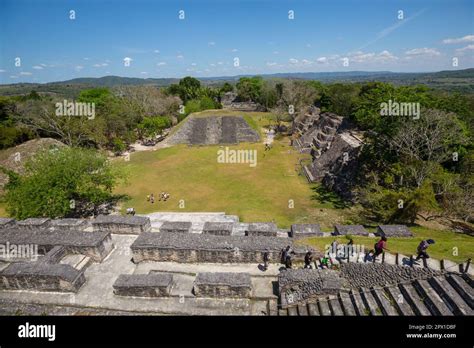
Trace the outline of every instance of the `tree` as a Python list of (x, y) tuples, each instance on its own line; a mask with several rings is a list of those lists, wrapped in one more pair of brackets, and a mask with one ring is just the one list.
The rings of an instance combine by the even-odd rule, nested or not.
[(137, 127), (139, 131), (139, 135), (141, 139), (146, 138), (154, 138), (157, 134), (161, 134), (163, 130), (171, 126), (171, 121), (168, 117), (162, 116), (157, 117), (145, 117), (142, 121)]
[(263, 79), (258, 76), (254, 77), (244, 77), (240, 78), (236, 86), (237, 90), (238, 96), (241, 100), (248, 101), (258, 102), (261, 96), (263, 85)]
[(72, 216), (86, 216), (97, 212), (102, 204), (112, 204), (116, 198), (111, 192), (119, 177), (118, 173), (114, 172), (108, 163), (107, 158), (95, 150), (64, 147), (45, 150), (39, 153), (25, 163), (25, 175), (15, 177), (10, 176), (10, 180), (6, 187), (6, 196), (7, 210), (10, 215), (18, 219), (24, 219), (30, 217), (45, 217), (56, 218)]

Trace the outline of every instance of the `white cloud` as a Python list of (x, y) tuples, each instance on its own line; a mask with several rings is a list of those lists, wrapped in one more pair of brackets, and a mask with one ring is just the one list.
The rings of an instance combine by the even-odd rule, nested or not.
[(191, 63), (191, 66), (196, 66), (198, 64), (194, 63)]
[(306, 44), (306, 46), (307, 48), (311, 48), (312, 47), (311, 44), (307, 43), (309, 44)]
[(474, 44), (469, 45), (462, 48), (457, 49), (454, 51), (459, 54), (463, 54), (464, 52), (474, 50)]
[(439, 56), (441, 53), (439, 51), (433, 48), (429, 48), (423, 47), (425, 48), (416, 48), (405, 52), (405, 55), (410, 57), (421, 56), (432, 56), (430, 57)]
[(326, 57), (321, 57), (319, 58), (315, 61), (319, 64), (326, 64), (328, 62), (328, 58)]
[(278, 55), (280, 53), (277, 51), (273, 51), (273, 53), (274, 55)]
[(470, 42), (474, 42), (474, 35), (466, 35), (466, 36), (459, 38), (452, 38), (442, 40), (443, 44), (453, 44)]
[(234, 48), (230, 51), (233, 52), (238, 52), (238, 49)]
[(86, 57), (82, 59), (85, 60), (86, 60), (86, 61), (90, 59), (91, 58)]
[(297, 64), (298, 62), (298, 60), (294, 58), (290, 58), (289, 61), (290, 64)]
[(213, 67), (215, 67), (217, 65), (213, 63), (208, 64)]
[(154, 49), (154, 53), (158, 53), (156, 54), (160, 53), (160, 51), (156, 49), (155, 51)]
[(43, 67), (39, 65), (36, 65), (32, 67), (33, 69), (40, 70), (45, 69)]
[(29, 76), (33, 74), (30, 72), (20, 72), (20, 75), (27, 76)]
[(2, 69), (0, 69), (0, 73), (6, 72), (6, 70)]
[(304, 59), (300, 62), (304, 65), (308, 65), (313, 63), (312, 62), (306, 59)]
[(133, 61), (133, 59), (129, 57), (126, 57), (122, 60), (125, 62), (131, 63), (129, 62)]
[(77, 65), (76, 67), (75, 65), (75, 70), (79, 71), (83, 69), (84, 67), (81, 65)]
[(216, 63), (219, 65), (223, 65), (225, 63), (221, 62)]
[(272, 66), (276, 66), (278, 64), (275, 62), (267, 62), (266, 65), (270, 67)]
[(163, 66), (167, 64), (166, 62), (159, 62), (158, 61), (157, 66)]
[(208, 42), (208, 46), (214, 46), (217, 44), (213, 41), (209, 41), (211, 42)]
[(8, 77), (12, 78), (10, 79), (16, 79), (19, 77), (17, 76), (13, 75)]
[(149, 74), (147, 73), (149, 72), (140, 72), (140, 74), (145, 75)]
[(183, 59), (184, 57), (184, 56), (180, 54), (175, 57), (178, 59)]

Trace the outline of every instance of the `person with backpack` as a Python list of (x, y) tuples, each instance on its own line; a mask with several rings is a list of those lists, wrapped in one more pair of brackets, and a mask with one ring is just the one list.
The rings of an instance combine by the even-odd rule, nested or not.
[(422, 240), (418, 246), (417, 249), (417, 256), (415, 260), (417, 261), (421, 258), (427, 259), (429, 256), (426, 251), (428, 247), (432, 244), (435, 244), (435, 241), (433, 239), (430, 239), (426, 240)]

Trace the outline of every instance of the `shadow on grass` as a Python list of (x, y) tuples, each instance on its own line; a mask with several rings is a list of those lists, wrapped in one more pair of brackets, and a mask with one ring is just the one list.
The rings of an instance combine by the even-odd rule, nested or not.
[(351, 203), (346, 201), (337, 195), (337, 194), (321, 185), (318, 185), (311, 188), (313, 194), (311, 197), (312, 200), (315, 200), (322, 204), (329, 204), (333, 206), (337, 209), (344, 209), (350, 207)]

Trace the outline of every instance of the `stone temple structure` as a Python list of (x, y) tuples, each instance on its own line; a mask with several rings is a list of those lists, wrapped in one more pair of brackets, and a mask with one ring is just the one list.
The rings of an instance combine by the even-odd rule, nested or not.
[[(321, 265), (322, 251), (313, 250), (312, 269), (302, 269), (303, 255), (313, 247), (304, 243), (306, 237), (327, 239), (328, 245), (339, 234), (366, 234), (362, 226), (336, 226), (334, 232), (322, 230), (317, 223), (293, 225), (286, 230), (267, 222), (243, 223), (235, 216), (218, 213), (168, 213), (152, 213), (147, 216), (102, 216), (92, 219), (24, 220), (0, 219), (0, 315), (30, 314), (35, 315), (128, 315), (132, 314), (173, 315), (441, 315), (474, 315), (473, 271), (468, 262), (458, 264), (450, 261), (430, 259), (414, 263), (410, 256), (386, 253), (374, 260), (358, 249), (351, 249), (348, 253), (334, 254), (328, 251), (329, 267)], [(280, 262), (281, 250), (288, 246), (292, 252), (294, 267), (287, 270)], [(380, 226), (378, 233), (399, 233), (402, 237), (407, 228), (402, 226)], [(269, 263), (265, 269), (263, 260), (264, 253), (268, 253)]]
[(293, 143), (294, 147), (303, 153), (311, 153), (312, 159), (311, 163), (303, 166), (303, 172), (306, 176), (309, 182), (323, 182), (324, 185), (336, 192), (346, 199), (352, 199), (351, 187), (356, 176), (358, 165), (357, 160), (363, 145), (363, 134), (355, 129), (346, 118), (329, 112), (321, 113), (319, 108), (311, 105), (307, 111), (295, 117), (292, 128), (294, 138)]

